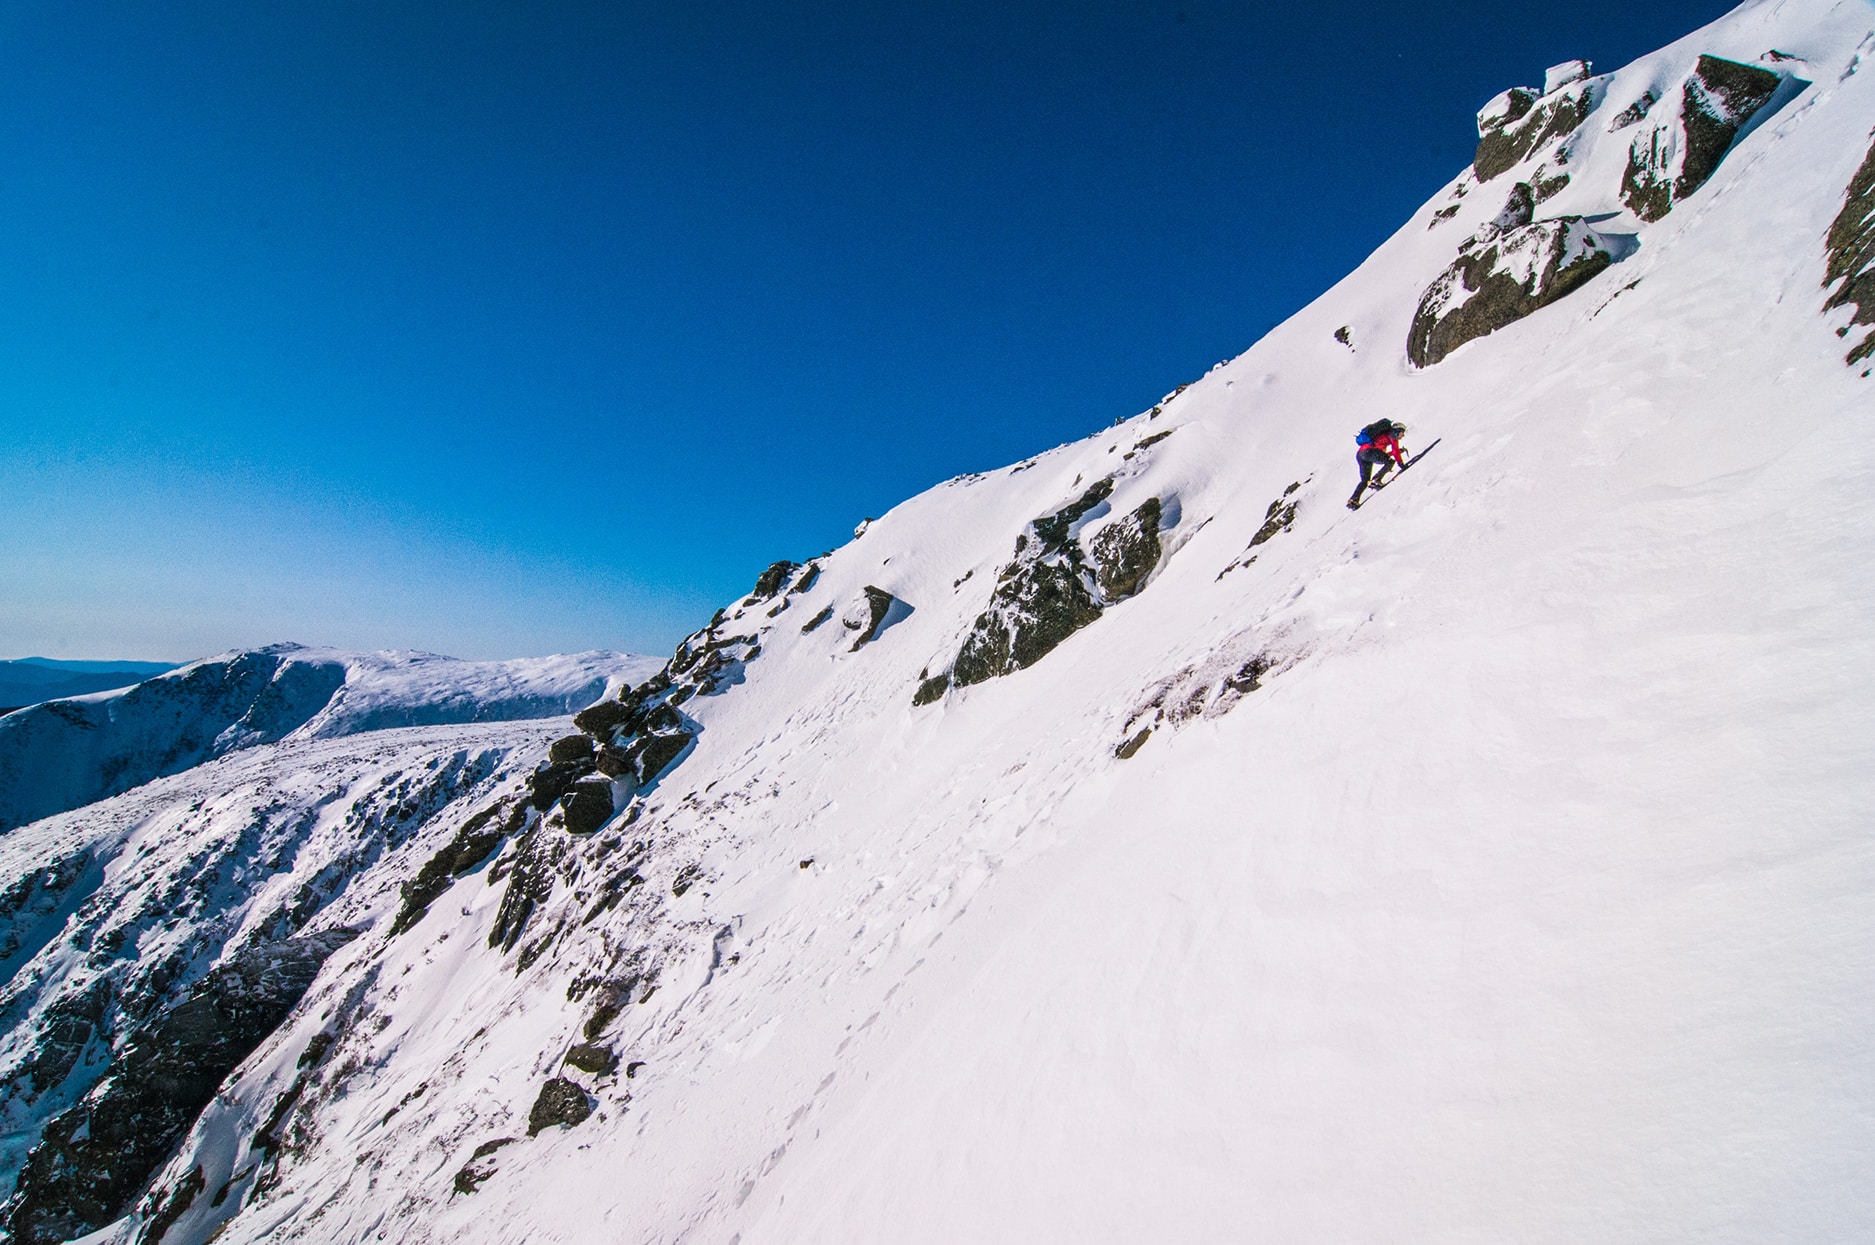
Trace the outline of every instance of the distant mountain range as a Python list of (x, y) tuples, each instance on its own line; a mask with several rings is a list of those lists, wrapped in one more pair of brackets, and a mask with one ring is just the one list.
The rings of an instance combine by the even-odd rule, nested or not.
[(65, 661), (40, 657), (29, 657), (15, 660), (0, 661), (0, 713), (41, 702), (126, 687), (177, 668), (175, 663), (127, 661)]

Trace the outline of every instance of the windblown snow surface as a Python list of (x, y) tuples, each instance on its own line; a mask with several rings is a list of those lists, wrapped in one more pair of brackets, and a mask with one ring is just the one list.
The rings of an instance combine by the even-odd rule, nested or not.
[[(93, 1241), (344, 1242), (1842, 1241), (1875, 1239), (1875, 765), (1875, 447), (1871, 382), (1843, 359), (1849, 310), (1824, 314), (1825, 243), (1875, 129), (1875, 9), (1862, 0), (1762, 0), (1617, 73), (1595, 77), (1587, 118), (1497, 179), (1458, 178), (1348, 278), (1251, 349), (1134, 420), (1005, 470), (949, 481), (873, 522), (850, 544), (733, 605), (671, 665), (674, 679), (705, 649), (712, 676), (662, 719), (696, 741), (644, 784), (622, 775), (612, 823), (585, 837), (534, 813), (397, 935), (398, 892), (482, 807), (517, 808), (543, 734), (351, 876), (343, 921), (363, 932), (332, 954), (298, 1008), (227, 1082), (135, 1208)], [(1535, 215), (1588, 218), (1612, 261), (1574, 290), (1416, 370), (1404, 353), (1419, 299), (1541, 163), (1572, 177)], [(1647, 93), (1671, 110), (1701, 55), (1780, 76), (1711, 176), (1650, 224), (1626, 213), (1619, 194), (1632, 129), (1608, 128)], [(1024, 668), (945, 679), (963, 651), (998, 657), (996, 621), (1081, 591), (1080, 628)], [(1353, 431), (1382, 414), (1405, 421), (1423, 461), (1351, 514)], [(125, 811), (136, 794), (11, 833), (7, 854), (40, 852), (182, 813)], [(1125, 546), (1150, 573), (1077, 580), (1080, 559)], [(437, 728), (424, 746), (451, 755), (504, 728)], [(55, 943), (19, 972), (81, 972)], [(176, 800), (208, 798), (202, 769), (173, 781)]]

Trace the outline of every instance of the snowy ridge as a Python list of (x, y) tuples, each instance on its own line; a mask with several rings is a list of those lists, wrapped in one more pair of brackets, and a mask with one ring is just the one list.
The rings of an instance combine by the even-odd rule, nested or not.
[(283, 739), (327, 738), (390, 727), (551, 717), (573, 712), (657, 667), (654, 660), (607, 652), (504, 661), (472, 662), (417, 652), (354, 653), (284, 644), (203, 659), (129, 688), (46, 703), (0, 717), (0, 830), (85, 804), (241, 748)]
[[(481, 732), (515, 731), (515, 745), (352, 871), (304, 931), (353, 930), (100, 1241), (1141, 1241), (1658, 1241), (1856, 1240), (1875, 1231), (1872, 886), (1875, 505), (1867, 378), (1843, 360), (1826, 243), (1875, 131), (1871, 5), (1765, 0), (1611, 75), (1546, 74), (1574, 118), (1489, 179), (1467, 170), (1344, 281), (1250, 349), (1121, 427), (910, 499), (825, 558), (777, 565), (652, 676), (578, 715), (579, 736), (512, 726), (408, 731), (440, 771)], [(1487, 328), (1421, 366), (1406, 356), (1426, 294), (1521, 186), (1533, 227), (1575, 218), (1623, 244), (1602, 269), (1559, 291), (1499, 284)], [(1646, 220), (1621, 201), (1636, 125), (1607, 128), (1650, 91), (1661, 109), (1706, 56), (1780, 76), (1704, 181)], [(1386, 413), (1427, 456), (1354, 514), (1343, 509), (1355, 428)], [(232, 826), (319, 748), (365, 747), (361, 736), (220, 759), (257, 768), (227, 796)], [(95, 831), (92, 809), (27, 826), (0, 842), (37, 868)], [(208, 767), (99, 806), (155, 832)], [(22, 951), (21, 982), (69, 973), (69, 939)], [(15, 1004), (29, 1055), (53, 1032), (42, 993)], [(84, 1162), (59, 1117), (34, 1155)], [(333, 842), (372, 844), (379, 832), (348, 821)]]

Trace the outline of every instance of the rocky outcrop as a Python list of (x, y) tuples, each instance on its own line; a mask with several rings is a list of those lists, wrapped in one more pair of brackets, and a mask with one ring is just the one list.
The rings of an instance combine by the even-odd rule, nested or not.
[(587, 835), (597, 832), (615, 813), (612, 781), (602, 776), (593, 776), (577, 780), (562, 799), (562, 811), (565, 827), (570, 834)]
[(573, 1082), (563, 1077), (554, 1077), (545, 1083), (529, 1113), (527, 1133), (531, 1138), (547, 1128), (557, 1126), (574, 1127), (585, 1121), (592, 1113), (592, 1104), (585, 1091)]
[(598, 1043), (584, 1042), (575, 1045), (568, 1050), (564, 1062), (570, 1066), (594, 1076), (609, 1076), (617, 1070), (620, 1061), (616, 1052)]
[(1466, 244), (1457, 260), (1429, 286), (1421, 300), (1410, 330), (1407, 353), (1415, 367), (1433, 366), (1462, 344), (1509, 325), (1573, 291), (1613, 262), (1616, 250), (1580, 217), (1564, 217), (1498, 233), (1490, 226)]
[[(1479, 142), (1472, 165), (1480, 182), (1490, 181), (1512, 169), (1552, 142), (1576, 131), (1597, 105), (1600, 86), (1596, 81), (1563, 76), (1566, 80), (1541, 96), (1525, 88), (1515, 88), (1498, 96), (1478, 114)], [(1568, 66), (1579, 66), (1586, 78), (1587, 62), (1567, 62)]]
[(1136, 593), (1163, 556), (1159, 532), (1165, 511), (1163, 500), (1152, 497), (1129, 514), (1095, 531), (1085, 548), (1080, 536), (1083, 524), (1100, 517), (1114, 487), (1113, 477), (1097, 481), (1067, 507), (1033, 521), (1017, 539), (1014, 560), (1002, 569), (987, 609), (977, 617), (950, 669), (933, 676), (927, 671), (914, 695), (914, 705), (932, 704), (951, 686), (968, 686), (1033, 665), (1076, 631), (1098, 619), (1105, 607)]
[(353, 935), (349, 930), (252, 947), (211, 972), (179, 1003), (129, 1039), (114, 1069), (75, 1106), (50, 1121), (28, 1158), (3, 1215), (13, 1240), (21, 1245), (62, 1241), (100, 1228), (126, 1211), (222, 1081), (294, 1009), (329, 954)]
[(856, 652), (874, 640), (888, 628), (910, 614), (912, 608), (889, 592), (868, 584), (862, 590), (862, 595), (843, 616), (842, 623), (846, 630), (856, 635), (849, 651)]
[[(1784, 79), (1779, 73), (1702, 54), (1679, 90), (1677, 107), (1665, 116), (1655, 114), (1654, 123), (1632, 140), (1620, 191), (1622, 199), (1637, 217), (1650, 222), (1663, 218), (1675, 203), (1690, 197), (1712, 176), (1742, 128), (1775, 94)], [(1649, 113), (1654, 104), (1648, 95), (1617, 117), (1617, 125), (1637, 109), (1633, 124)]]
[[(1826, 236), (1827, 258), (1825, 288), (1835, 287), (1824, 304), (1825, 311), (1853, 305), (1856, 309), (1849, 322), (1839, 329), (1839, 336), (1848, 337), (1859, 326), (1875, 325), (1875, 142), (1871, 146), (1845, 192), (1845, 202)], [(1852, 365), (1875, 356), (1875, 330), (1869, 330), (1854, 344), (1844, 360)]]
[(1090, 551), (1096, 568), (1096, 581), (1104, 601), (1117, 601), (1135, 594), (1151, 571), (1158, 565), (1162, 552), (1160, 533), (1163, 507), (1159, 498), (1153, 496), (1128, 515), (1102, 528), (1093, 538)]
[(446, 892), (455, 880), (479, 867), (505, 838), (521, 829), (527, 818), (527, 806), (516, 803), (508, 806), (493, 805), (470, 817), (446, 846), (425, 862), (414, 878), (400, 885), (403, 905), (391, 928), (394, 936), (412, 927), (427, 913), (429, 905)]

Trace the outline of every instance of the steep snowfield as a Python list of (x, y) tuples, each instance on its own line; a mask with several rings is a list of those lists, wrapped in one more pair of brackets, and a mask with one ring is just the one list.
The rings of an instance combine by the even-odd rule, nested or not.
[[(1854, 1241), (1875, 1236), (1875, 844), (1875, 708), (1875, 450), (1865, 432), (1875, 393), (1823, 312), (1824, 242), (1875, 128), (1875, 6), (1764, 0), (1592, 85), (1586, 118), (1494, 179), (1459, 178), (1347, 279), (1240, 357), (1125, 425), (1002, 471), (951, 481), (898, 507), (830, 557), (768, 577), (605, 722), (588, 714), (620, 813), (595, 835), (568, 833), (569, 808), (525, 817), (521, 750), (351, 878), (343, 922), (368, 929), (334, 952), (298, 1008), (225, 1085), (134, 1212), (92, 1241), (786, 1241)], [(1578, 286), (1418, 370), (1405, 357), (1423, 295), (1564, 145), (1572, 181), (1533, 214), (1578, 216), (1621, 244)], [(1645, 93), (1674, 100), (1705, 55), (1783, 76), (1711, 175), (1652, 222), (1623, 213), (1631, 128), (1607, 129)], [(1423, 462), (1350, 514), (1352, 431), (1382, 414), (1406, 421)], [(1006, 632), (1071, 616), (1085, 624), (1024, 668), (982, 679), (953, 664)], [(462, 874), (397, 935), (398, 892), (426, 859)], [(462, 850), (470, 808), (492, 808), (507, 837), (487, 865)], [(1144, 580), (1109, 574), (1118, 547), (1151, 551)], [(14, 832), (46, 841), (89, 824), (89, 811)], [(1156, 499), (1159, 528), (1115, 542)], [(52, 946), (21, 973), (58, 971)]]
[(284, 644), (204, 659), (129, 688), (47, 703), (0, 717), (0, 830), (80, 806), (237, 749), (283, 739), (325, 738), (390, 727), (553, 717), (582, 708), (621, 683), (642, 679), (658, 662), (609, 652), (504, 661), (471, 662), (419, 652), (352, 653)]

